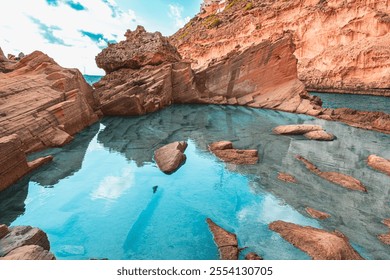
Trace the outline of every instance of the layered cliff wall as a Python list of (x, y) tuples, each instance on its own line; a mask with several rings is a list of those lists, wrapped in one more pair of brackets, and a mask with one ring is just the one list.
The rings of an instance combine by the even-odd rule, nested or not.
[(206, 11), (202, 12), (192, 19), (189, 23), (170, 38), (172, 44), (176, 46), (184, 59), (190, 59), (195, 70), (205, 68), (213, 59), (223, 56), (235, 49), (243, 49), (267, 39), (273, 40), (288, 31), (292, 33), (296, 49), (294, 53), (298, 60), (298, 76), (305, 84), (308, 89), (324, 91), (377, 94), (390, 96), (390, 5), (389, 1), (369, 0), (344, 1), (338, 0), (294, 0), (290, 1), (270, 0), (261, 1), (231, 0), (225, 2), (224, 10)]

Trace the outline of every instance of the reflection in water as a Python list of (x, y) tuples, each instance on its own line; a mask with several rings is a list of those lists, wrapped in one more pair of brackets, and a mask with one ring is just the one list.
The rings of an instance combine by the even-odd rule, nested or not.
[[(100, 124), (81, 133), (69, 146), (46, 152), (55, 154), (55, 162), (30, 177), (27, 198), (20, 199), (26, 209), (14, 215), (9, 207), (4, 210), (9, 214), (2, 214), (0, 222), (7, 221), (13, 225), (26, 224), (40, 227), (48, 233), (54, 253), (61, 259), (107, 258), (112, 259), (217, 259), (218, 254), (205, 220), (208, 216), (224, 228), (237, 234), (240, 247), (247, 247), (268, 259), (305, 259), (309, 257), (268, 229), (268, 223), (279, 219), (305, 225), (340, 230), (348, 236), (355, 247), (364, 257), (378, 259), (390, 259), (389, 249), (377, 240), (376, 235), (388, 231), (379, 221), (390, 216), (389, 204), (390, 186), (387, 177), (367, 167), (365, 160), (370, 153), (390, 158), (390, 136), (379, 133), (352, 128), (342, 124), (314, 119), (307, 116), (239, 107), (181, 105), (172, 107), (150, 115), (138, 117), (105, 117)], [(225, 165), (208, 152), (207, 144), (220, 140), (231, 140), (236, 148), (259, 149), (259, 164), (248, 166)], [(178, 140), (187, 140), (189, 145), (186, 151), (187, 161), (178, 171), (170, 175), (162, 173), (153, 162), (153, 151), (162, 145)], [(297, 154), (304, 156), (325, 171), (339, 171), (360, 179), (367, 187), (368, 193), (353, 192), (332, 184), (312, 174), (293, 157)], [(297, 137), (273, 135), (271, 130), (279, 124), (308, 123), (320, 124), (339, 138), (332, 142), (316, 142)], [(333, 215), (330, 219), (320, 222), (309, 217), (304, 211), (304, 207), (312, 207)], [(288, 172), (298, 179), (297, 185), (276, 180), (278, 172)], [(1, 198), (12, 206), (13, 195)], [(42, 188), (50, 185), (54, 188)]]

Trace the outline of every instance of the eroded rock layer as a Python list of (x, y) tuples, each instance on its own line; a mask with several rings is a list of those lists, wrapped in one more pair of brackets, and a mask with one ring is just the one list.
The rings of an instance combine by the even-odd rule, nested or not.
[(183, 58), (192, 60), (194, 69), (200, 69), (206, 67), (212, 60), (227, 54), (236, 49), (243, 49), (266, 40), (279, 37), (285, 32), (292, 32), (293, 40), (297, 47), (294, 53), (298, 60), (298, 75), (308, 88), (323, 91), (378, 94), (390, 96), (390, 79), (388, 72), (390, 65), (390, 8), (389, 1), (371, 0), (344, 1), (340, 0), (303, 0), (283, 1), (269, 0), (265, 1), (229, 0), (220, 5), (209, 6), (196, 16), (186, 25), (170, 38), (173, 45), (177, 47)]
[[(173, 46), (168, 47), (166, 39), (153, 33), (149, 33), (139, 26), (134, 32), (128, 31), (125, 41), (110, 46), (96, 57), (97, 64), (109, 73), (95, 84), (96, 92), (101, 104), (101, 109), (105, 115), (140, 115), (156, 111), (174, 103), (195, 103), (245, 105), (260, 108), (266, 108), (315, 115), (322, 114), (317, 99), (308, 95), (302, 83), (297, 79), (296, 60), (293, 55), (294, 47), (291, 38), (288, 34), (279, 38), (275, 42), (265, 41), (251, 47), (244, 51), (233, 51), (226, 55), (215, 60), (204, 70), (194, 73), (189, 63), (178, 59), (179, 55)], [(111, 53), (118, 53), (118, 57), (126, 56), (126, 60), (138, 60), (145, 57), (153, 56), (153, 52), (162, 59), (158, 64), (154, 60), (146, 59), (136, 67), (131, 63), (117, 63), (117, 58), (113, 58)], [(143, 43), (148, 47), (144, 49), (133, 49)], [(111, 68), (111, 62), (117, 66)]]

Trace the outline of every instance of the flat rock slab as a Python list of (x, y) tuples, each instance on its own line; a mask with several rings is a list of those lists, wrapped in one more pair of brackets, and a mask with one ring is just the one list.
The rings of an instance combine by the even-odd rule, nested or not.
[(319, 168), (309, 161), (301, 156), (296, 156), (296, 157), (299, 161), (303, 162), (308, 170), (309, 170), (313, 173), (335, 184), (339, 185), (343, 187), (351, 190), (355, 190), (365, 192), (367, 192), (367, 190), (363, 184), (357, 179), (349, 175), (344, 174), (336, 172), (322, 172)]
[(175, 172), (184, 162), (186, 159), (184, 152), (187, 147), (187, 143), (183, 141), (178, 142), (174, 142), (164, 146), (160, 148), (154, 152), (154, 157), (157, 164), (161, 171), (168, 174)]
[(306, 209), (305, 207), (306, 212), (312, 217), (316, 219), (318, 219), (323, 220), (328, 218), (332, 216), (324, 212), (311, 208), (307, 207)]
[(342, 234), (338, 232), (329, 232), (308, 226), (302, 226), (282, 221), (276, 221), (268, 225), (270, 229), (278, 233), (286, 240), (309, 255), (315, 260), (362, 260), (363, 258), (353, 248), (346, 237)]
[(297, 181), (295, 177), (289, 174), (285, 173), (279, 173), (278, 175), (278, 179), (285, 182), (293, 183), (297, 183)]
[(285, 125), (279, 126), (273, 129), (274, 134), (287, 135), (303, 135), (303, 134), (315, 131), (323, 131), (323, 130), (322, 126), (316, 125), (301, 124), (299, 125)]
[(234, 149), (232, 143), (228, 141), (218, 141), (220, 142), (215, 142), (209, 145), (209, 150), (213, 153), (224, 162), (240, 165), (245, 164), (256, 164), (258, 161), (258, 150), (244, 150)]
[(321, 130), (317, 130), (319, 131), (313, 131), (305, 133), (304, 135), (307, 139), (311, 140), (324, 141), (333, 141), (335, 138), (336, 137), (332, 134), (325, 132), (327, 131)]
[(214, 240), (219, 250), (220, 255), (220, 259), (225, 260), (237, 260), (239, 255), (238, 243), (237, 238), (235, 234), (231, 233), (220, 227), (211, 220), (212, 219), (207, 218), (206, 221), (213, 235)]
[(367, 164), (374, 169), (390, 176), (390, 160), (374, 155), (370, 155), (367, 160)]
[(0, 239), (0, 257), (4, 257), (10, 252), (19, 247), (27, 245), (37, 245), (41, 247), (46, 250), (50, 250), (50, 244), (48, 239), (46, 233), (39, 229), (28, 226), (18, 226), (14, 227), (10, 227), (7, 235)]
[(54, 260), (56, 259), (54, 255), (40, 246), (36, 245), (27, 245), (15, 249), (10, 252), (5, 256), (0, 258), (0, 260)]

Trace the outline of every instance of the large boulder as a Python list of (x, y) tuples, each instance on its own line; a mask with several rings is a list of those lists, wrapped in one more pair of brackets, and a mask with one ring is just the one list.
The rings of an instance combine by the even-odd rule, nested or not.
[(239, 251), (237, 238), (236, 235), (224, 229), (216, 224), (209, 218), (207, 218), (206, 222), (207, 222), (211, 232), (212, 232), (214, 240), (219, 250), (221, 260), (237, 260), (239, 255)]
[(109, 46), (96, 56), (96, 62), (98, 66), (106, 71), (107, 74), (123, 68), (130, 69), (139, 69), (147, 65), (152, 65), (154, 66), (162, 64), (166, 62), (177, 62), (182, 59), (180, 55), (177, 51), (176, 48), (171, 45), (166, 37), (162, 36), (160, 32), (149, 33), (141, 26), (137, 26), (135, 31), (128, 30), (125, 34), (126, 40), (122, 41), (117, 44), (110, 44)]
[(186, 158), (184, 152), (187, 147), (187, 143), (183, 141), (178, 142), (174, 142), (166, 145), (160, 148), (155, 151), (154, 156), (156, 162), (161, 171), (169, 174), (175, 171), (185, 162)]
[(276, 221), (268, 225), (270, 229), (278, 233), (286, 240), (298, 248), (305, 252), (315, 260), (362, 260), (363, 258), (354, 249), (349, 243), (348, 238), (339, 232), (331, 232), (307, 226), (302, 226), (287, 222), (281, 221)]

